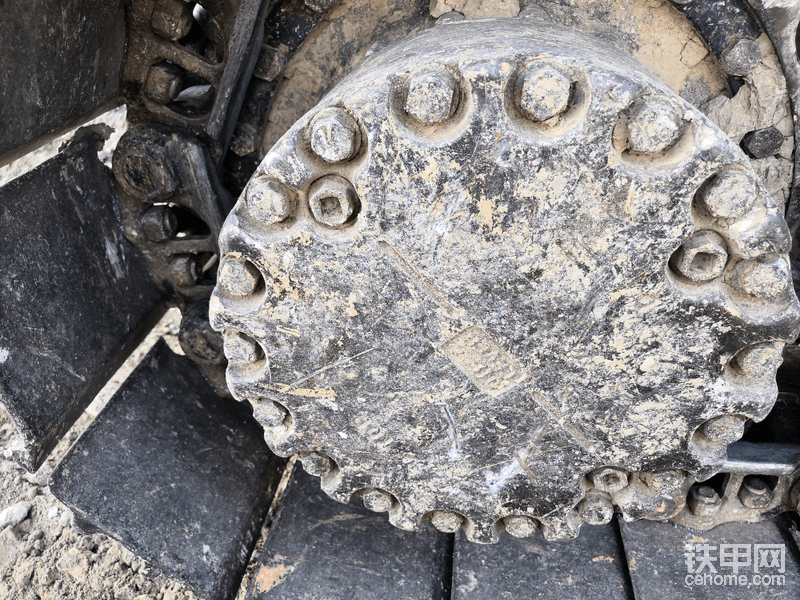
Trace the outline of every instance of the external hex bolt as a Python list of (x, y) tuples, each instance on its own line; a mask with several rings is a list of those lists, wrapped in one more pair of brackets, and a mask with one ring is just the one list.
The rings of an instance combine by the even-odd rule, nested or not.
[(742, 77), (747, 75), (753, 71), (759, 66), (762, 57), (759, 45), (756, 40), (745, 38), (739, 38), (731, 43), (722, 53), (721, 58), (721, 62), (724, 69), (729, 75)]
[(189, 306), (182, 314), (178, 339), (182, 349), (193, 361), (203, 365), (221, 365), (225, 363), (222, 335), (212, 328), (208, 319), (209, 305), (208, 301), (200, 301)]
[(727, 281), (740, 292), (756, 299), (775, 299), (783, 295), (791, 287), (791, 276), (787, 262), (781, 257), (770, 258), (748, 261), (740, 261), (732, 270)]
[(189, 32), (193, 23), (192, 6), (181, 0), (158, 0), (153, 10), (151, 17), (151, 29), (160, 36), (172, 41), (176, 41), (186, 36)]
[(704, 436), (710, 441), (719, 443), (730, 444), (740, 439), (743, 435), (746, 418), (740, 415), (722, 415), (711, 419), (704, 424), (702, 430)]
[(380, 489), (371, 489), (363, 494), (362, 499), (365, 507), (370, 510), (376, 512), (384, 512), (389, 511), (392, 506), (394, 501), (392, 495)]
[(256, 362), (262, 358), (263, 352), (259, 344), (253, 339), (245, 334), (230, 330), (226, 330), (223, 334), (225, 356), (232, 365), (242, 366)]
[(700, 517), (709, 517), (714, 515), (719, 509), (721, 505), (721, 500), (718, 494), (712, 487), (705, 485), (691, 487), (687, 499), (687, 503), (692, 513)]
[(748, 212), (754, 203), (757, 191), (754, 179), (744, 172), (737, 170), (732, 170), (716, 176), (699, 190), (697, 197), (698, 203), (714, 217), (719, 218), (736, 218)]
[(628, 485), (628, 477), (626, 472), (620, 469), (612, 467), (601, 468), (593, 472), (592, 477), (592, 481), (595, 487), (600, 491), (609, 493), (613, 493), (621, 490)]
[(149, 208), (141, 217), (142, 229), (149, 240), (153, 242), (163, 242), (172, 239), (177, 232), (178, 223), (177, 218), (173, 210), (168, 205), (162, 205)]
[(251, 180), (247, 189), (246, 198), (247, 209), (254, 218), (266, 225), (270, 225), (286, 220), (295, 210), (295, 199), (294, 194), (290, 189), (269, 176), (259, 175)]
[(301, 457), (302, 466), (306, 472), (313, 476), (322, 477), (326, 475), (332, 471), (334, 465), (331, 459), (317, 452), (312, 452)]
[(218, 274), (218, 282), (230, 295), (240, 297), (246, 296), (255, 292), (258, 288), (262, 280), (261, 274), (257, 267), (251, 262), (241, 258), (235, 257), (229, 257), (223, 264)]
[(442, 67), (428, 69), (413, 76), (409, 82), (408, 91), (405, 103), (405, 111), (420, 122), (429, 125), (444, 121), (454, 113), (458, 103), (458, 85), (453, 75), (446, 69)]
[(631, 149), (640, 153), (653, 154), (666, 150), (676, 141), (680, 133), (682, 116), (682, 112), (666, 100), (655, 97), (641, 99), (634, 103), (628, 112), (628, 135)]
[(264, 427), (277, 427), (283, 424), (288, 415), (288, 411), (280, 405), (272, 401), (267, 400), (262, 403), (257, 404), (254, 412), (257, 419)]
[(147, 97), (156, 102), (162, 104), (167, 104), (176, 98), (183, 88), (182, 78), (182, 74), (179, 68), (169, 63), (159, 63), (152, 66), (149, 70), (144, 88), (144, 93)]
[(661, 494), (672, 494), (680, 491), (685, 483), (687, 476), (685, 472), (678, 470), (664, 470), (647, 475), (643, 478), (648, 486), (652, 489)]
[(782, 352), (782, 344), (772, 343), (753, 345), (740, 351), (735, 357), (735, 366), (746, 376), (754, 379), (774, 376), (775, 371), (780, 365), (783, 359)]
[(358, 123), (347, 110), (339, 107), (328, 107), (319, 111), (311, 121), (309, 131), (310, 144), (314, 153), (330, 164), (346, 161), (354, 157), (357, 153), (361, 145), (361, 135)]
[(503, 523), (506, 531), (515, 538), (526, 538), (532, 536), (536, 530), (536, 522), (527, 516), (513, 515), (504, 518)]
[(676, 271), (688, 279), (695, 282), (704, 282), (712, 280), (720, 276), (723, 272), (727, 263), (728, 256), (724, 240), (716, 233), (712, 231), (702, 231), (696, 233), (675, 252), (671, 262)]
[(456, 533), (461, 527), (464, 519), (459, 515), (450, 511), (434, 511), (431, 517), (431, 522), (436, 529), (445, 533)]
[(231, 143), (231, 150), (238, 156), (243, 157), (252, 153), (256, 150), (258, 137), (258, 131), (251, 124), (242, 122), (237, 125), (234, 131)]
[(768, 507), (772, 500), (772, 491), (766, 483), (762, 479), (753, 476), (749, 476), (744, 478), (738, 494), (739, 499), (745, 507), (752, 509), (762, 509)]
[(122, 187), (129, 193), (144, 201), (153, 202), (161, 201), (172, 195), (178, 187), (178, 181), (173, 171), (171, 158), (165, 148), (151, 143), (146, 139), (137, 138), (135, 133), (129, 137), (127, 133), (120, 141), (115, 152), (112, 165), (116, 177)]
[(515, 98), (518, 106), (531, 118), (537, 121), (546, 121), (563, 113), (568, 108), (571, 90), (571, 83), (569, 78), (553, 67), (537, 63), (531, 63), (523, 70), (515, 86)]
[(202, 267), (198, 256), (193, 254), (179, 255), (174, 257), (169, 264), (169, 272), (171, 280), (176, 286), (187, 287), (195, 284), (199, 278), (202, 271)]
[(748, 133), (744, 136), (741, 143), (741, 147), (753, 158), (760, 159), (772, 156), (778, 153), (786, 138), (774, 125), (766, 128), (755, 130)]
[(612, 519), (614, 512), (614, 508), (611, 502), (606, 498), (598, 494), (592, 494), (583, 499), (578, 507), (579, 514), (583, 521), (591, 525), (600, 525), (608, 523)]
[(349, 220), (356, 211), (358, 204), (358, 199), (351, 183), (346, 179), (338, 175), (327, 175), (315, 181), (309, 188), (309, 205), (314, 218), (319, 222), (333, 228), (339, 227)]

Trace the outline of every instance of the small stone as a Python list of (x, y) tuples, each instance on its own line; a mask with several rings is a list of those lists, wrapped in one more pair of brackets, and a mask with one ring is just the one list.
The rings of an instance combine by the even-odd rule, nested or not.
[(59, 510), (57, 506), (52, 506), (54, 507), (49, 508), (47, 512), (47, 517), (50, 519), (54, 519), (58, 518)]
[(27, 586), (33, 574), (34, 568), (34, 562), (29, 559), (19, 560), (19, 563), (14, 567), (13, 580), (20, 588)]
[(58, 560), (57, 565), (61, 571), (69, 575), (79, 583), (87, 583), (88, 575), (90, 567), (89, 556), (88, 552), (79, 548), (71, 548)]
[(38, 571), (37, 580), (40, 585), (44, 587), (48, 587), (57, 581), (59, 576), (57, 570), (52, 568), (45, 568)]
[(71, 511), (67, 509), (63, 511), (59, 520), (59, 526), (64, 527), (71, 526), (73, 522), (73, 515)]
[(2, 530), (9, 526), (15, 526), (19, 524), (28, 517), (28, 516), (32, 507), (31, 502), (23, 501), (15, 504), (3, 510), (0, 514), (0, 530)]
[(14, 564), (21, 552), (21, 539), (18, 533), (12, 527), (8, 527), (0, 533), (0, 576), (10, 567)]

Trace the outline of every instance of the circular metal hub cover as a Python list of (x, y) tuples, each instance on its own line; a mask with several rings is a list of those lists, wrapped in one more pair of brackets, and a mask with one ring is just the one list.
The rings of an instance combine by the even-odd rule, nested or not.
[(774, 377), (783, 341), (797, 336), (799, 312), (788, 267), (789, 233), (778, 210), (738, 147), (700, 113), (630, 58), (592, 38), (567, 28), (507, 20), (454, 23), (424, 32), (369, 58), (271, 149), (222, 229), (220, 279), (211, 301), (212, 324), (225, 334), (229, 386), (235, 398), (252, 402), (271, 448), (280, 455), (298, 453), (329, 495), (346, 502), (355, 491), (375, 510), (387, 510), (393, 524), (411, 530), (428, 518), (445, 531), (463, 526), (470, 540), (491, 543), (503, 526), (523, 536), (539, 526), (550, 540), (574, 536), (582, 518), (574, 508), (585, 496), (602, 508), (642, 472), (678, 468), (705, 477), (720, 467), (745, 418), (763, 419), (777, 396)]

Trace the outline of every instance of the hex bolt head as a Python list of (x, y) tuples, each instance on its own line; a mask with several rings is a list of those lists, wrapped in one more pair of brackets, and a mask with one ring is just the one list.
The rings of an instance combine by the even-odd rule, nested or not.
[(738, 440), (743, 436), (746, 417), (739, 415), (722, 415), (713, 418), (706, 422), (702, 427), (703, 435), (710, 441), (718, 443), (729, 444)]
[(568, 109), (572, 85), (570, 79), (554, 67), (545, 64), (533, 63), (525, 67), (516, 83), (515, 90), (515, 99), (517, 104), (528, 117), (536, 121), (546, 121), (560, 115)]
[(255, 127), (248, 123), (240, 122), (235, 128), (231, 142), (231, 150), (238, 156), (243, 157), (253, 153), (256, 149), (258, 144), (258, 138), (259, 134)]
[(679, 137), (681, 129), (682, 111), (663, 98), (649, 97), (636, 101), (629, 110), (627, 124), (629, 141), (631, 149), (637, 152), (648, 154), (654, 154), (668, 149)]
[(578, 512), (582, 520), (591, 525), (602, 525), (608, 523), (613, 518), (614, 510), (613, 504), (609, 500), (603, 496), (598, 494), (591, 494), (582, 500), (578, 506)]
[(334, 463), (329, 457), (317, 452), (311, 452), (311, 453), (301, 456), (302, 466), (304, 470), (312, 476), (323, 477), (332, 471), (334, 467)]
[(314, 217), (317, 221), (331, 228), (339, 227), (348, 221), (358, 209), (358, 199), (352, 184), (346, 179), (338, 175), (327, 175), (315, 181), (309, 188), (309, 206)]
[(255, 219), (266, 225), (272, 225), (288, 219), (294, 212), (296, 204), (294, 192), (273, 178), (264, 175), (260, 175), (253, 178), (249, 183), (246, 194), (246, 203), (248, 211)]
[(695, 282), (706, 282), (718, 278), (723, 272), (727, 263), (728, 256), (725, 243), (721, 236), (712, 231), (702, 231), (696, 233), (677, 250), (670, 261), (674, 270), (684, 277)]
[(696, 197), (698, 204), (712, 216), (718, 218), (737, 218), (750, 210), (756, 198), (757, 188), (754, 179), (741, 170), (732, 170), (716, 176), (701, 187)]
[(254, 69), (254, 76), (265, 81), (272, 81), (282, 72), (286, 65), (288, 50), (286, 46), (282, 45), (278, 48), (274, 48), (269, 46), (264, 45), (262, 47)]
[(692, 513), (700, 517), (710, 517), (716, 514), (721, 505), (721, 500), (718, 494), (712, 487), (705, 485), (696, 485), (691, 488), (687, 497), (687, 504)]
[(173, 210), (168, 205), (159, 205), (150, 208), (142, 214), (141, 219), (142, 230), (150, 241), (158, 243), (170, 240), (176, 235), (178, 226), (178, 220)]
[(665, 470), (648, 474), (643, 478), (648, 487), (660, 494), (672, 494), (680, 492), (687, 478), (687, 474), (679, 470)]
[(392, 495), (380, 489), (372, 489), (363, 493), (362, 497), (364, 505), (367, 509), (376, 512), (386, 512), (390, 510), (394, 502), (394, 499)]
[(269, 400), (263, 400), (265, 401), (256, 403), (254, 410), (254, 414), (257, 420), (262, 426), (272, 428), (281, 426), (289, 415), (288, 411), (284, 407), (277, 403)]
[(210, 325), (208, 316), (209, 308), (209, 301), (200, 301), (189, 306), (182, 314), (178, 339), (181, 347), (186, 355), (195, 362), (204, 365), (221, 365), (225, 363), (222, 335), (214, 330)]
[(263, 358), (264, 355), (260, 345), (254, 339), (247, 335), (236, 331), (227, 330), (223, 332), (224, 348), (224, 353), (230, 364), (236, 366), (245, 366), (254, 363)]
[(739, 499), (746, 508), (755, 509), (763, 509), (768, 507), (772, 501), (773, 496), (772, 491), (766, 483), (760, 478), (753, 476), (746, 476), (743, 481), (738, 494)]
[(311, 147), (315, 154), (327, 162), (332, 163), (344, 162), (354, 157), (359, 151), (361, 144), (361, 135), (359, 125), (353, 116), (345, 109), (338, 107), (327, 107), (319, 111), (312, 120), (309, 126), (309, 136)]
[(774, 343), (766, 343), (751, 346), (740, 351), (734, 358), (734, 364), (746, 377), (754, 379), (769, 378), (774, 377), (775, 372), (783, 361), (782, 350), (782, 344)]
[(167, 63), (159, 63), (152, 66), (148, 72), (144, 88), (144, 95), (157, 103), (166, 105), (177, 97), (183, 89), (182, 74), (181, 70), (174, 65)]
[(784, 295), (792, 286), (791, 275), (787, 261), (778, 256), (777, 257), (747, 261), (740, 261), (731, 271), (726, 281), (738, 291), (754, 299), (763, 299), (774, 300)]
[(436, 529), (445, 533), (455, 533), (461, 528), (463, 521), (463, 517), (451, 511), (434, 511), (431, 516), (431, 522)]
[(424, 124), (430, 125), (442, 122), (452, 116), (458, 106), (458, 84), (454, 76), (445, 67), (435, 67), (423, 71), (412, 76), (408, 84), (408, 90), (404, 107), (407, 114)]
[(600, 491), (609, 493), (613, 493), (621, 490), (628, 485), (628, 475), (624, 470), (613, 467), (607, 467), (598, 469), (592, 473), (591, 479), (595, 487)]
[(228, 295), (239, 297), (247, 296), (253, 294), (259, 287), (263, 280), (261, 273), (257, 267), (251, 262), (242, 258), (236, 257), (228, 257), (224, 262), (218, 273), (218, 283)]
[(192, 11), (192, 5), (187, 3), (182, 0), (158, 0), (151, 15), (151, 29), (160, 36), (171, 41), (176, 41), (186, 36), (189, 32), (194, 21)]
[(728, 75), (742, 77), (747, 75), (754, 71), (760, 64), (762, 57), (759, 45), (756, 39), (739, 38), (731, 43), (722, 53), (721, 58), (721, 65)]
[(177, 190), (179, 182), (174, 172), (171, 158), (166, 148), (155, 143), (146, 137), (138, 137), (135, 130), (124, 135), (121, 139), (114, 153), (112, 167), (116, 180), (126, 193), (146, 202), (157, 202), (165, 200)]
[(749, 132), (742, 139), (741, 146), (750, 157), (758, 159), (763, 159), (778, 153), (786, 138), (775, 126), (760, 129)]
[(526, 516), (512, 515), (504, 518), (503, 523), (506, 531), (515, 538), (526, 538), (531, 536), (535, 533), (537, 526), (534, 520)]
[(171, 281), (175, 286), (182, 287), (188, 287), (194, 285), (199, 278), (202, 272), (202, 265), (198, 256), (193, 254), (186, 255), (177, 255), (169, 262), (169, 273)]

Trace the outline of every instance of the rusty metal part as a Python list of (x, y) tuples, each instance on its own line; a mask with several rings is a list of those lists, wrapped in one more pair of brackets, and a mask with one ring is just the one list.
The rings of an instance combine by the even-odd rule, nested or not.
[[(413, 530), (426, 518), (448, 531), (458, 523), (472, 541), (496, 542), (501, 521), (514, 515), (534, 519), (548, 540), (573, 537), (583, 521), (575, 508), (590, 488), (606, 485), (597, 469), (613, 468), (626, 475), (605, 486), (626, 519), (681, 510), (677, 496), (649, 486), (639, 473), (670, 468), (704, 479), (723, 467), (728, 435), (709, 434), (713, 418), (764, 418), (775, 399), (774, 373), (752, 379), (734, 365), (734, 357), (746, 347), (795, 337), (800, 313), (784, 263), (789, 237), (779, 212), (740, 149), (698, 111), (650, 76), (634, 60), (574, 30), (540, 23), (534, 31), (522, 21), (460, 22), (419, 34), (372, 56), (367, 66), (348, 77), (279, 141), (258, 169), (256, 179), (274, 181), (298, 200), (282, 221), (262, 220), (250, 210), (249, 191), (234, 208), (221, 234), (222, 264), (244, 259), (256, 267), (267, 284), (247, 297), (229, 293), (223, 279), (211, 299), (212, 325), (225, 333), (229, 385), (236, 399), (278, 405), (288, 413), (278, 427), (265, 423), (267, 440), (279, 455), (301, 452), (327, 493), (343, 501), (364, 488), (382, 489), (396, 498), (388, 517), (395, 525)], [(318, 113), (344, 106), (362, 131), (360, 150), (348, 161), (332, 165), (311, 152), (310, 125)], [(704, 230), (723, 239), (728, 259), (720, 276), (701, 282), (681, 278), (669, 266), (677, 248)], [(730, 171), (745, 173), (757, 192), (743, 219), (716, 217), (701, 209), (701, 188)], [(328, 203), (335, 220), (320, 219), (315, 182), (333, 176), (349, 183), (350, 199)], [(520, 94), (519, 78), (549, 70), (570, 78), (568, 107), (560, 107), (558, 76), (531, 77), (532, 89)], [(534, 90), (537, 80), (556, 90), (556, 97)], [(424, 83), (409, 108), (408, 98), (419, 76)], [(479, 51), (470, 41), (487, 40)], [(538, 101), (549, 109), (536, 115)]]
[(180, 0), (141, 0), (128, 4), (128, 51), (122, 75), (122, 91), (129, 105), (128, 120), (135, 124), (152, 121), (189, 131), (209, 146), (214, 162), (221, 161), (230, 143), (248, 84), (260, 51), (264, 32), (262, 24), (268, 3), (261, 0), (205, 0), (199, 3), (187, 3)]
[(208, 152), (203, 145), (191, 137), (177, 133), (166, 127), (153, 124), (143, 124), (129, 131), (121, 138), (114, 155), (113, 168), (119, 194), (119, 206), (125, 235), (145, 256), (156, 281), (175, 303), (194, 302), (208, 297), (213, 289), (217, 251), (217, 233), (231, 205), (231, 198), (218, 181)]

